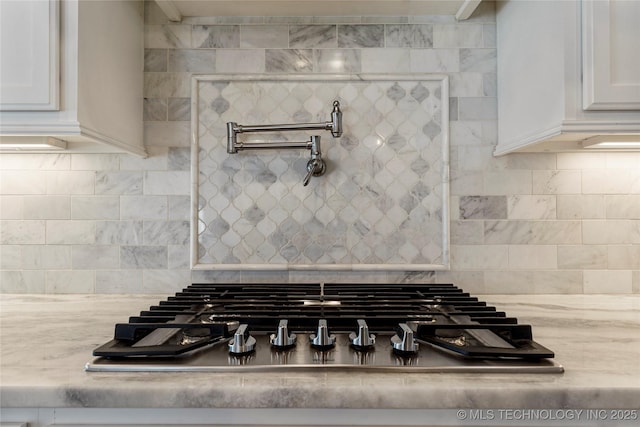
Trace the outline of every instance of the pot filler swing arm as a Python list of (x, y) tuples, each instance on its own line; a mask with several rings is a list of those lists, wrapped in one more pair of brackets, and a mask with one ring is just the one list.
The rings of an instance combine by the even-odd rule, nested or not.
[(240, 125), (234, 122), (227, 122), (227, 152), (231, 155), (243, 150), (252, 149), (309, 149), (311, 157), (306, 166), (307, 173), (303, 181), (304, 186), (308, 185), (309, 181), (312, 176), (322, 176), (326, 170), (326, 165), (322, 157), (320, 142), (321, 138), (319, 135), (312, 135), (308, 141), (297, 142), (293, 141), (271, 142), (239, 142), (236, 136), (241, 133), (274, 132), (316, 130), (329, 130), (334, 138), (339, 138), (342, 134), (342, 113), (340, 109), (340, 104), (337, 100), (333, 102), (333, 109), (331, 113), (331, 121), (316, 123), (281, 124), (267, 125)]

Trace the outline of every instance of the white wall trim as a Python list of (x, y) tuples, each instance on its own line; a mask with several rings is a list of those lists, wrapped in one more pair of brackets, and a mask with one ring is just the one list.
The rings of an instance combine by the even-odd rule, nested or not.
[[(232, 270), (236, 271), (263, 270), (308, 271), (312, 270), (329, 271), (429, 271), (450, 269), (450, 252), (449, 203), (450, 196), (449, 175), (449, 77), (443, 74), (354, 74), (324, 75), (286, 75), (254, 74), (252, 75), (198, 75), (192, 77), (191, 112), (192, 129), (191, 136), (192, 147), (191, 166), (192, 189), (191, 194), (191, 268), (195, 270)], [(198, 162), (199, 152), (198, 132), (199, 126), (199, 115), (198, 111), (199, 101), (199, 82), (218, 81), (230, 81), (228, 80), (243, 81), (259, 80), (264, 81), (359, 81), (414, 81), (424, 81), (441, 82), (441, 129), (443, 170), (442, 175), (442, 264), (272, 264), (210, 264), (200, 263), (198, 259), (198, 230), (199, 166)]]

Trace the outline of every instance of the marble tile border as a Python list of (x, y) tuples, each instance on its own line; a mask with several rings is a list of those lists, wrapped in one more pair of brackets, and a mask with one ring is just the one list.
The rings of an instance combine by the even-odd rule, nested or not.
[[(196, 270), (266, 271), (280, 270), (293, 271), (420, 271), (449, 270), (450, 264), (449, 193), (449, 84), (449, 76), (442, 74), (322, 74), (314, 75), (266, 74), (250, 74), (240, 75), (216, 74), (214, 75), (193, 75), (191, 82), (191, 238), (191, 269)], [(199, 147), (199, 82), (224, 81), (230, 80), (241, 81), (328, 81), (332, 83), (339, 81), (418, 81), (439, 82), (441, 86), (441, 123), (445, 124), (442, 128), (442, 211), (442, 230), (441, 241), (443, 262), (439, 264), (291, 264), (253, 264), (249, 263), (233, 264), (208, 264), (198, 263), (198, 231), (199, 165), (198, 155)]]

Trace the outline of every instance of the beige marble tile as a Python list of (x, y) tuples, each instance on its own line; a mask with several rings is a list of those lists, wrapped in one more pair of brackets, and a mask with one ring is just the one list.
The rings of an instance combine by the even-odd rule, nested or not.
[(167, 98), (145, 98), (143, 108), (143, 119), (145, 122), (150, 121), (167, 121)]
[(465, 97), (463, 98), (459, 98), (459, 120), (493, 120), (497, 119), (497, 98), (493, 97)]
[(166, 147), (146, 146), (148, 156), (145, 158), (125, 154), (120, 156), (120, 169), (123, 170), (133, 171), (154, 170), (167, 170), (167, 156), (169, 148)]
[(45, 293), (45, 272), (36, 270), (4, 270), (0, 272), (0, 289), (2, 293)]
[(167, 61), (168, 49), (153, 49), (145, 48), (144, 55), (144, 72), (167, 72)]
[(240, 27), (240, 48), (289, 48), (289, 28), (285, 25), (244, 25)]
[(601, 245), (560, 245), (558, 248), (558, 267), (561, 269), (572, 269), (576, 270), (595, 269), (606, 269), (608, 265), (607, 256), (608, 258), (608, 251), (607, 246)]
[(83, 154), (79, 153), (77, 154), (71, 154), (71, 170), (99, 171), (104, 170), (119, 170), (119, 159), (120, 155), (116, 154)]
[(165, 293), (175, 293), (176, 289), (181, 289), (187, 286), (191, 283), (190, 270), (186, 269), (181, 270), (177, 269), (169, 270), (144, 269), (143, 272), (143, 277), (142, 288), (137, 292), (142, 294), (146, 293), (150, 294)]
[(557, 219), (556, 196), (526, 195), (507, 196), (508, 214), (508, 218), (517, 220), (522, 219)]
[(8, 196), (0, 195), (0, 219), (5, 220), (17, 220), (24, 219), (24, 197), (16, 195), (17, 196)]
[(460, 72), (460, 61), (459, 54), (457, 49), (411, 49), (410, 54), (410, 72), (455, 72), (453, 73)]
[(139, 294), (142, 288), (143, 278), (142, 270), (100, 270), (95, 272), (96, 277), (95, 288), (95, 292), (98, 294)]
[(551, 171), (545, 170), (535, 170), (532, 171), (533, 189), (533, 194), (578, 194), (582, 193), (582, 175), (580, 171), (573, 171), (555, 170)]
[(37, 219), (71, 219), (71, 197), (67, 196), (24, 196), (24, 219), (32, 220)]
[(294, 48), (337, 48), (337, 25), (289, 25), (289, 47)]
[(190, 171), (146, 171), (144, 174), (144, 185), (143, 190), (145, 195), (182, 195), (189, 194), (190, 190)]
[(97, 196), (109, 196), (131, 195), (142, 194), (143, 188), (143, 174), (139, 171), (116, 171), (112, 172), (108, 171), (104, 172), (101, 171), (96, 173), (95, 192)]
[(354, 73), (361, 72), (362, 68), (362, 56), (360, 49), (314, 49), (314, 71), (324, 73)]
[(94, 196), (90, 197), (78, 196), (71, 197), (71, 219), (76, 220), (114, 220), (120, 218), (120, 200), (118, 196)]
[(508, 253), (508, 246), (504, 245), (451, 245), (452, 268), (456, 270), (498, 270), (507, 269), (509, 260)]
[(514, 170), (512, 171), (488, 172), (483, 175), (484, 179), (484, 194), (491, 195), (508, 195), (519, 194), (524, 195), (531, 194), (532, 188), (532, 180), (530, 171), (520, 170)]
[(380, 49), (373, 48), (371, 49), (362, 49), (361, 56), (362, 71), (369, 73), (397, 73), (409, 69), (410, 59), (410, 54), (408, 49), (388, 49), (390, 48)]
[(45, 243), (46, 222), (42, 220), (30, 220), (26, 221), (18, 220), (4, 220), (0, 222), (0, 244), (41, 244)]
[(509, 268), (515, 270), (550, 270), (558, 268), (558, 247), (554, 245), (509, 245), (508, 250)]
[(367, 48), (384, 47), (384, 25), (378, 24), (370, 24), (362, 25), (356, 24), (350, 25), (338, 25), (338, 48)]
[(46, 220), (46, 243), (55, 245), (62, 244), (84, 244), (89, 245), (95, 243), (95, 221), (90, 221), (76, 220), (72, 221), (60, 220)]
[(96, 171), (57, 171), (55, 172), (46, 172), (45, 178), (46, 180), (46, 194), (53, 195), (83, 195), (94, 194), (95, 188), (95, 181)]
[(113, 269), (119, 266), (119, 246), (97, 245), (72, 245), (72, 266), (74, 270), (85, 270), (108, 269)]
[(606, 217), (612, 219), (640, 219), (640, 195), (631, 195), (627, 194), (625, 195), (607, 195), (604, 197), (605, 201)]
[(588, 153), (580, 152), (578, 153), (558, 153), (558, 169), (602, 169), (606, 168), (606, 153)]
[(223, 49), (217, 51), (216, 64), (216, 73), (265, 73), (265, 51), (262, 49), (252, 49), (248, 50), (236, 49)]
[(483, 47), (489, 48), (493, 48), (497, 47), (497, 29), (495, 24), (483, 24)]
[(605, 170), (586, 170), (582, 172), (582, 192), (585, 194), (636, 194), (640, 192), (640, 176), (636, 170), (624, 169), (616, 169), (612, 170), (609, 169)]
[[(145, 146), (149, 149), (165, 149), (168, 147), (189, 147), (191, 142), (190, 126), (190, 122), (146, 122), (144, 125), (144, 136)], [(160, 168), (167, 160), (161, 157), (155, 158), (152, 157), (143, 169), (143, 170)]]
[(144, 96), (150, 98), (188, 97), (190, 97), (191, 91), (191, 77), (190, 73), (186, 72), (158, 73), (152, 73), (148, 72), (144, 74)]
[(521, 271), (485, 271), (485, 289), (487, 293), (492, 294), (498, 293), (519, 294), (563, 294), (567, 293), (576, 294), (581, 294), (583, 291), (583, 272), (575, 270), (555, 271), (537, 270), (539, 271), (523, 270)]
[(120, 268), (125, 269), (166, 269), (168, 262), (167, 258), (168, 250), (166, 246), (120, 246)]
[(168, 54), (168, 72), (187, 72), (210, 73), (214, 72), (216, 68), (216, 52), (212, 49), (171, 49)]
[(604, 195), (557, 195), (557, 213), (558, 219), (604, 219), (606, 216), (605, 209), (606, 207)]
[(640, 221), (636, 220), (582, 220), (583, 236), (583, 244), (636, 244), (640, 243), (640, 228), (638, 225)]
[(385, 45), (387, 48), (394, 47), (417, 48), (421, 48), (442, 47), (440, 46), (434, 46), (434, 41), (433, 37), (434, 29), (434, 25), (424, 24), (397, 24), (393, 25), (385, 25)]
[(484, 95), (483, 88), (483, 74), (475, 72), (466, 72), (464, 73), (453, 73), (449, 75), (450, 79), (450, 95), (456, 97), (479, 97)]
[(121, 220), (154, 219), (162, 220), (167, 218), (167, 196), (120, 196), (121, 210)]
[(458, 24), (454, 25), (446, 24), (433, 24), (433, 48), (440, 48), (462, 47), (475, 48), (479, 48), (483, 47), (483, 26), (480, 24)]
[(584, 273), (584, 293), (589, 294), (627, 294), (632, 292), (632, 272), (629, 270), (586, 270)]
[(189, 25), (167, 24), (161, 25), (145, 25), (144, 37), (145, 47), (148, 48), (189, 48), (191, 44), (191, 31), (192, 27)]
[(579, 221), (562, 221), (542, 220), (538, 221), (524, 220), (485, 220), (485, 243), (492, 244), (575, 244), (582, 243), (582, 223)]
[(68, 154), (45, 154), (23, 153), (18, 154), (8, 153), (3, 153), (0, 157), (0, 169), (5, 170), (69, 170), (71, 156)]
[(0, 172), (0, 194), (5, 195), (24, 195), (29, 194), (33, 195), (40, 194), (45, 194), (47, 190), (47, 172), (23, 171), (6, 170)]
[(608, 249), (608, 267), (611, 269), (621, 269), (636, 270), (640, 269), (640, 245), (611, 245), (607, 247)]
[(21, 270), (23, 265), (22, 258), (22, 245), (18, 245), (2, 244), (0, 247), (0, 270)]
[(236, 25), (194, 25), (192, 32), (192, 47), (197, 48), (240, 48), (240, 26)]
[(67, 245), (23, 245), (21, 248), (21, 258), (19, 264), (12, 267), (12, 269), (37, 270), (52, 269), (71, 269), (71, 246)]
[(95, 272), (91, 270), (50, 270), (46, 272), (46, 281), (45, 292), (52, 294), (75, 294), (79, 293), (84, 294), (90, 294), (95, 292)]

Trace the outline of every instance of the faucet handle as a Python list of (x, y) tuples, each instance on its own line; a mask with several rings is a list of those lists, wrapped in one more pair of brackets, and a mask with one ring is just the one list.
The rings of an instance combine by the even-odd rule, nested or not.
[(313, 159), (307, 163), (307, 171), (308, 171), (304, 179), (303, 180), (303, 186), (307, 186), (313, 173), (315, 169), (315, 164), (313, 163), (317, 160)]
[(307, 173), (303, 181), (303, 185), (307, 186), (312, 176), (320, 176), (324, 174), (326, 170), (326, 165), (322, 158), (320, 143), (321, 139), (318, 135), (310, 136), (309, 147), (311, 154), (311, 158), (308, 162), (306, 167)]
[(303, 181), (303, 186), (307, 186), (312, 176), (319, 176), (323, 174), (325, 169), (325, 165), (322, 159), (316, 157), (309, 160), (307, 164), (307, 173)]

